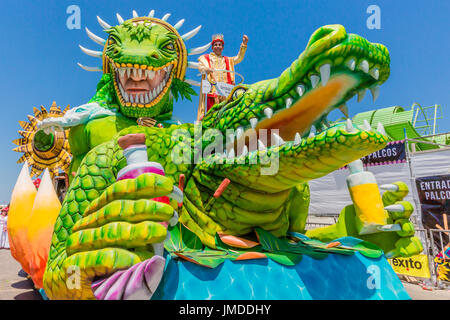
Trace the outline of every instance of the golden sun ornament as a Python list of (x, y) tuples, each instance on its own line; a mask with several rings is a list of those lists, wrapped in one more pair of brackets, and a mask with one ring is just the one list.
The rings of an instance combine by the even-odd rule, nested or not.
[(53, 102), (48, 112), (43, 105), (39, 109), (34, 106), (34, 116), (27, 115), (29, 122), (23, 121), (19, 121), (20, 126), (24, 129), (17, 132), (23, 137), (12, 141), (18, 146), (13, 151), (24, 153), (16, 163), (21, 163), (26, 161), (31, 168), (31, 177), (39, 176), (47, 167), (52, 177), (58, 176), (60, 169), (67, 174), (68, 172), (72, 156), (70, 150), (68, 139), (68, 130), (58, 129), (53, 129), (50, 134), (46, 134), (43, 130), (39, 130), (37, 126), (37, 122), (47, 118), (58, 117), (62, 117), (69, 109), (68, 105), (63, 111)]

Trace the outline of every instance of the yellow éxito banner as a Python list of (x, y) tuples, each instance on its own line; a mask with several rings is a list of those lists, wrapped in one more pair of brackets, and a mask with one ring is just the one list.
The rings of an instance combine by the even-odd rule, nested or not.
[(399, 257), (397, 258), (387, 259), (396, 273), (399, 274), (418, 277), (426, 278), (430, 278), (428, 259), (426, 255), (421, 254), (406, 258)]

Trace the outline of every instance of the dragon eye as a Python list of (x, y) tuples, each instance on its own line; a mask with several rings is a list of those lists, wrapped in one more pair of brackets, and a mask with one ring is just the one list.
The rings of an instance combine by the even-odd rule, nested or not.
[(232, 100), (233, 100), (237, 99), (243, 95), (246, 91), (244, 88), (238, 88), (233, 92), (232, 96)]
[(164, 48), (170, 50), (174, 50), (174, 46), (173, 43), (171, 43), (167, 44)]

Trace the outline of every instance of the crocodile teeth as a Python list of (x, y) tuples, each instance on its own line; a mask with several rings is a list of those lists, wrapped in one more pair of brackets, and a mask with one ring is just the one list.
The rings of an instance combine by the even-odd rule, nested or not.
[(315, 88), (319, 82), (320, 80), (319, 76), (315, 75), (311, 75), (310, 77), (311, 83), (312, 88)]
[(369, 72), (372, 77), (376, 80), (380, 79), (379, 78), (379, 70), (378, 68), (374, 68), (369, 71), (371, 72)]
[(370, 90), (372, 94), (373, 99), (374, 103), (376, 101), (378, 97), (380, 92), (380, 88), (379, 86), (375, 86), (375, 87), (370, 88)]
[(361, 61), (358, 67), (358, 69), (362, 70), (363, 72), (368, 73), (369, 71), (369, 64), (367, 60), (362, 60), (364, 61)]
[(127, 76), (130, 77), (131, 75), (132, 69), (131, 68), (127, 68), (126, 70), (127, 72)]
[(251, 118), (250, 117), (249, 121), (251, 125), (252, 129), (255, 129), (258, 122), (258, 119), (255, 117)]
[(258, 150), (262, 151), (267, 149), (266, 148), (266, 147), (262, 141), (258, 139)]
[(321, 77), (322, 85), (323, 86), (325, 86), (329, 79), (330, 78), (331, 66), (330, 64), (323, 64), (319, 69)]
[(355, 70), (356, 63), (354, 59), (351, 59), (347, 61), (346, 64), (349, 69), (353, 71)]
[(134, 103), (134, 98), (132, 94), (129, 95), (130, 101), (132, 103)]
[(379, 122), (377, 127), (377, 131), (381, 134), (385, 136), (387, 136), (387, 134), (382, 123), (380, 122)]
[(300, 97), (304, 94), (305, 90), (305, 86), (303, 85), (299, 85), (296, 87), (297, 93), (298, 93)]
[(242, 156), (246, 156), (248, 153), (248, 149), (246, 145), (245, 144), (242, 150), (241, 155)]
[(364, 97), (367, 89), (363, 89), (359, 91), (358, 91), (357, 95), (358, 94), (357, 102), (360, 102)]
[(344, 104), (340, 106), (339, 109), (344, 115), (347, 119), (349, 117), (349, 113), (348, 108), (346, 104)]
[(119, 68), (118, 70), (120, 78), (121, 76), (122, 78), (125, 74), (126, 70), (126, 68)]
[(285, 142), (278, 134), (274, 133), (272, 133), (272, 137), (274, 138), (274, 142), (276, 142), (272, 145), (275, 146), (279, 146), (284, 144)]
[(364, 120), (363, 125), (363, 129), (367, 131), (371, 131), (372, 129), (368, 121), (366, 120)]
[(235, 157), (235, 153), (233, 148), (232, 147), (228, 153), (228, 156), (226, 156), (230, 159), (234, 158)]
[(286, 108), (290, 108), (291, 104), (292, 106), (293, 99), (291, 98), (287, 98), (286, 101)]
[(244, 132), (243, 127), (238, 127), (236, 130), (236, 137), (238, 140), (243, 133)]
[(294, 139), (294, 145), (296, 146), (300, 144), (301, 142), (301, 135), (297, 132)]
[(269, 108), (264, 109), (264, 113), (269, 120), (271, 118), (273, 114), (273, 110), (272, 109), (268, 107)]
[(348, 133), (356, 132), (355, 131), (355, 127), (353, 125), (351, 120), (349, 119), (347, 119), (346, 122), (346, 128), (345, 128)]
[(315, 137), (315, 133), (311, 131), (308, 137), (308, 138), (312, 138)]

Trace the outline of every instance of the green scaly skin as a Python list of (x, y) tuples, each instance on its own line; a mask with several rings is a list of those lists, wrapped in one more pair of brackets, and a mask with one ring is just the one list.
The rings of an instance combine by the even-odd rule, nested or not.
[[(183, 205), (179, 211), (179, 220), (199, 236), (205, 245), (215, 248), (214, 236), (218, 231), (239, 236), (252, 232), (255, 227), (260, 227), (280, 237), (286, 235), (287, 231), (304, 232), (309, 202), (308, 181), (325, 175), (351, 162), (385, 146), (387, 138), (375, 130), (356, 128), (349, 130), (344, 126), (337, 126), (324, 130), (312, 137), (307, 137), (313, 123), (319, 131), (326, 122), (326, 115), (354, 95), (357, 91), (382, 84), (389, 77), (389, 54), (384, 46), (370, 43), (357, 35), (347, 34), (341, 25), (320, 27), (312, 36), (306, 49), (279, 78), (236, 88), (227, 101), (213, 107), (201, 123), (205, 141), (208, 137), (206, 129), (215, 128), (226, 134), (227, 129), (241, 128), (245, 132), (251, 127), (250, 118), (258, 118), (257, 129), (279, 129), (279, 134), (287, 143), (258, 150), (226, 160), (240, 163), (210, 163), (224, 161), (223, 155), (217, 153), (203, 159), (200, 163), (176, 164), (171, 157), (187, 146), (193, 151), (197, 141), (180, 139), (175, 133), (183, 130), (194, 137), (194, 125), (187, 124), (165, 128), (128, 127), (111, 139), (91, 149), (81, 162), (64, 202), (56, 224), (44, 279), (44, 288), (50, 299), (94, 299), (90, 284), (95, 278), (107, 276), (118, 270), (127, 268), (152, 256), (152, 243), (164, 241), (167, 231), (156, 222), (171, 219), (176, 207), (154, 202), (149, 199), (171, 193), (181, 174), (186, 176)], [(117, 141), (118, 137), (132, 133), (145, 133), (149, 161), (159, 162), (165, 169), (166, 176), (144, 174), (135, 179), (116, 182), (117, 172), (127, 164)], [(419, 241), (411, 237), (414, 233), (408, 220), (413, 207), (404, 201), (405, 213), (390, 213), (392, 221), (405, 226), (402, 232), (373, 234), (368, 238), (388, 253), (395, 248), (398, 255), (411, 255), (422, 249)], [(335, 239), (341, 236), (357, 236), (354, 226), (355, 216), (353, 206), (345, 207), (338, 224), (327, 229), (322, 228), (305, 234), (320, 240)], [(325, 63), (331, 63), (331, 77), (326, 85), (318, 84), (314, 89), (309, 78)], [(379, 71), (378, 81), (369, 73), (356, 69), (352, 71), (345, 64), (351, 58), (356, 59), (356, 67), (362, 59), (368, 61), (371, 72), (376, 67)], [(73, 265), (79, 267), (82, 287), (69, 289), (67, 268)], [(383, 197), (385, 204), (398, 203), (408, 192), (403, 184), (399, 184), (399, 192), (386, 192)], [(278, 171), (273, 175), (261, 175), (261, 170), (270, 165), (260, 164), (278, 154)], [(217, 200), (212, 195), (225, 177), (232, 181)], [(293, 141), (296, 132), (292, 130), (300, 125), (302, 141)], [(269, 106), (274, 115), (269, 120), (263, 110)], [(304, 85), (305, 92), (300, 96), (297, 90), (298, 85)], [(293, 99), (289, 109), (285, 107), (287, 98)], [(251, 164), (258, 158), (258, 164)]]

